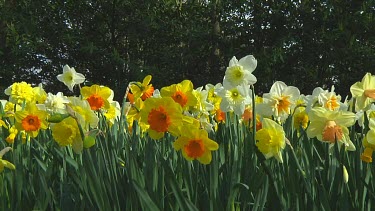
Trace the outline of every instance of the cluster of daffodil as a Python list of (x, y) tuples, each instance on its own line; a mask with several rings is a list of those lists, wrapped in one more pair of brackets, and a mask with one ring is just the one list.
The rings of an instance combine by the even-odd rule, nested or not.
[[(203, 164), (211, 163), (211, 151), (217, 150), (219, 146), (216, 142), (208, 137), (208, 133), (216, 131), (218, 124), (225, 121), (227, 117), (238, 116), (241, 122), (257, 131), (254, 135), (258, 149), (267, 158), (275, 157), (279, 162), (283, 162), (282, 151), (285, 147), (287, 142), (283, 125), (288, 118), (292, 118), (294, 129), (299, 135), (304, 131), (309, 138), (315, 138), (332, 146), (336, 143), (350, 151), (356, 150), (349, 136), (349, 128), (357, 122), (364, 128), (366, 135), (363, 141), (364, 151), (361, 159), (366, 162), (372, 162), (372, 153), (375, 149), (375, 105), (375, 77), (368, 72), (361, 81), (356, 83), (349, 89), (354, 97), (350, 100), (342, 100), (340, 95), (336, 94), (333, 85), (330, 91), (319, 87), (314, 89), (312, 95), (302, 95), (297, 87), (287, 85), (283, 82), (277, 81), (273, 84), (269, 92), (256, 97), (252, 88), (258, 79), (251, 73), (257, 68), (257, 61), (251, 54), (238, 60), (234, 57), (230, 60), (222, 82), (215, 85), (210, 84), (194, 89), (193, 84), (189, 79), (160, 89), (155, 89), (150, 83), (152, 78), (149, 74), (142, 82), (132, 82), (129, 86), (130, 91), (127, 95), (128, 101), (121, 108), (118, 102), (113, 100), (114, 93), (110, 88), (99, 85), (86, 86), (80, 87), (80, 95), (68, 97), (61, 92), (56, 94), (46, 93), (41, 85), (35, 87), (25, 82), (14, 83), (4, 91), (9, 96), (9, 100), (2, 100), (3, 111), (1, 123), (3, 129), (7, 129), (9, 134), (6, 140), (11, 145), (18, 136), (24, 143), (37, 136), (40, 130), (50, 129), (54, 140), (61, 146), (71, 146), (75, 152), (79, 153), (85, 148), (89, 148), (95, 144), (95, 130), (98, 126), (99, 118), (104, 118), (110, 126), (120, 117), (122, 108), (129, 126), (127, 132), (132, 133), (133, 122), (137, 121), (141, 131), (153, 139), (158, 140), (168, 133), (177, 138), (172, 145), (177, 151), (181, 150), (183, 156), (188, 160), (196, 159)], [(82, 84), (85, 80), (85, 76), (66, 65), (63, 69), (63, 73), (57, 76), (58, 80), (62, 82), (72, 91), (76, 85)], [(1, 160), (0, 170), (4, 167), (15, 168), (11, 164)]]

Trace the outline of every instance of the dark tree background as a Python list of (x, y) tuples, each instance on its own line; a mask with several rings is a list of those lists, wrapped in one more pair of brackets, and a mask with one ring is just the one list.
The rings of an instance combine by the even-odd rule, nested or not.
[(3, 90), (14, 82), (26, 81), (35, 85), (42, 82), (46, 90), (53, 93), (63, 91), (68, 94), (68, 89), (55, 77), (62, 72), (62, 67), (67, 64), (86, 76), (89, 82), (106, 85), (113, 89), (117, 100), (122, 98), (129, 81), (140, 80), (149, 73), (153, 76), (152, 82), (157, 89), (190, 78), (196, 87), (210, 83), (214, 84), (222, 81), (226, 67), (232, 56), (239, 58), (252, 53), (258, 61), (258, 66), (254, 74), (259, 79), (256, 88), (259, 93), (267, 92), (274, 81), (279, 80), (298, 87), (303, 94), (309, 94), (317, 86), (328, 88), (334, 84), (337, 92), (344, 96), (349, 94), (350, 85), (361, 79), (366, 72), (375, 73), (375, 1), (301, 0), (280, 1), (276, 0), (235, 0), (135, 0), (89, 1), (61, 0), (63, 1), (1, 0), (0, 5), (0, 82), (1, 97), (4, 98)]

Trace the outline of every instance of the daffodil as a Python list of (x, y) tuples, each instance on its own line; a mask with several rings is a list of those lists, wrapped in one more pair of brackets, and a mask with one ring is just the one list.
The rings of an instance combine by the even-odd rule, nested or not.
[(366, 110), (366, 107), (369, 105), (373, 102), (375, 102), (375, 75), (371, 75), (371, 73), (368, 73), (363, 77), (361, 82), (357, 82), (351, 86), (350, 90), (353, 97), (356, 98), (355, 109), (357, 111), (362, 110)]
[(134, 95), (134, 99), (141, 98), (143, 101), (152, 96), (154, 91), (154, 88), (150, 82), (152, 78), (152, 76), (151, 75), (147, 75), (143, 80), (143, 82), (142, 83), (138, 82), (134, 82), (130, 84), (130, 89), (133, 95)]
[(120, 104), (116, 101), (112, 101), (110, 104), (109, 108), (105, 111), (104, 115), (106, 118), (106, 120), (111, 124), (109, 125), (113, 125), (116, 119), (120, 117), (121, 113), (121, 111)]
[(9, 133), (8, 137), (6, 138), (6, 142), (10, 144), (13, 144), (16, 137), (18, 133), (18, 131), (14, 125), (11, 127), (10, 127), (8, 131)]
[(197, 100), (195, 95), (193, 93), (193, 85), (191, 81), (189, 80), (185, 80), (180, 83), (171, 85), (172, 86), (164, 87), (161, 89), (160, 93), (162, 97), (171, 97), (176, 103), (180, 104), (183, 109), (187, 111), (190, 106), (194, 106), (197, 104)]
[(45, 111), (39, 110), (35, 104), (28, 104), (25, 109), (26, 110), (18, 111), (15, 114), (16, 123), (16, 127), (19, 131), (23, 130), (32, 137), (36, 137), (41, 129), (47, 129), (48, 124), (47, 123), (46, 119), (48, 115)]
[(145, 121), (140, 121), (140, 111), (143, 110), (144, 106), (144, 102), (140, 99), (142, 98), (138, 98), (134, 103), (135, 104), (127, 104), (126, 106), (128, 111), (126, 116), (129, 127), (129, 131), (132, 132), (133, 124), (136, 120), (141, 128), (142, 132), (146, 132), (149, 127), (149, 124)]
[(173, 135), (178, 135), (180, 132), (180, 128), (183, 124), (183, 120), (182, 109), (180, 105), (174, 101), (171, 97), (155, 98), (147, 98), (144, 104), (144, 108), (140, 112), (140, 121), (144, 123), (149, 125), (148, 132), (149, 136), (154, 139), (159, 139), (163, 137), (165, 132), (169, 132)]
[(296, 87), (292, 86), (287, 86), (284, 82), (280, 81), (276, 81), (272, 86), (269, 93), (265, 93), (263, 96), (263, 103), (258, 106), (259, 113), (265, 116), (273, 116), (279, 120), (284, 120), (290, 115), (292, 110), (295, 106), (301, 92)]
[(282, 164), (283, 160), (281, 152), (285, 147), (286, 143), (285, 139), (285, 133), (282, 126), (278, 124), (274, 121), (270, 119), (266, 118), (264, 118), (262, 122), (262, 129), (261, 129), (256, 132), (255, 139), (257, 140), (256, 145), (261, 153), (265, 156), (266, 159), (273, 157), (275, 157)]
[(86, 86), (81, 89), (81, 93), (82, 97), (88, 101), (92, 110), (97, 111), (103, 108), (108, 108), (113, 98), (113, 91), (109, 88), (105, 86), (93, 85), (89, 87)]
[(238, 86), (228, 90), (227, 89), (223, 89), (218, 93), (222, 98), (221, 104), (220, 105), (220, 109), (224, 112), (235, 111), (233, 112), (239, 116), (242, 116), (245, 110), (245, 106), (249, 104), (251, 104), (250, 91), (249, 87), (246, 85), (240, 85)]
[(82, 141), (81, 135), (76, 121), (73, 117), (69, 117), (67, 118), (66, 118), (60, 122), (55, 124), (51, 127), (52, 132), (52, 136), (57, 143), (62, 147), (66, 146), (71, 145), (76, 141)]
[(306, 108), (304, 107), (296, 107), (293, 115), (293, 119), (294, 129), (297, 130), (298, 135), (300, 130), (301, 129), (306, 129), (308, 125), (309, 121), (308, 114), (306, 112)]
[(330, 143), (332, 147), (336, 140), (339, 145), (344, 144), (345, 148), (350, 151), (355, 151), (355, 146), (350, 140), (348, 127), (354, 125), (356, 118), (354, 113), (347, 111), (332, 111), (322, 107), (315, 107), (310, 111), (308, 115), (310, 122), (310, 124), (307, 129), (307, 134), (309, 138), (315, 137), (319, 140), (323, 142)]
[(55, 95), (51, 93), (48, 93), (47, 97), (44, 104), (46, 108), (47, 111), (51, 113), (58, 113), (62, 114), (66, 113), (66, 104), (70, 103), (69, 99), (65, 96), (64, 96), (62, 92), (59, 92)]
[(372, 162), (372, 158), (373, 152), (375, 149), (375, 119), (369, 119), (369, 129), (370, 129), (366, 134), (364, 138), (362, 143), (365, 148), (361, 156), (361, 159), (365, 162), (370, 163)]
[(212, 156), (211, 151), (217, 150), (220, 147), (217, 143), (209, 138), (206, 130), (193, 128), (188, 128), (173, 144), (174, 149), (178, 151), (181, 150), (184, 158), (190, 161), (196, 159), (203, 164), (208, 164), (212, 161)]
[(198, 87), (197, 89), (193, 90), (193, 94), (194, 94), (197, 100), (197, 102), (195, 106), (191, 107), (191, 109), (192, 113), (196, 116), (199, 116), (203, 114), (207, 114), (207, 115), (214, 109), (214, 105), (207, 101), (208, 92), (207, 90), (203, 90), (203, 87)]
[(13, 164), (6, 160), (4, 160), (1, 158), (5, 155), (4, 154), (11, 150), (13, 149), (10, 147), (5, 147), (4, 149), (0, 151), (0, 173), (3, 172), (3, 171), (5, 167), (10, 169), (12, 170), (16, 169), (15, 168), (14, 164)]
[(249, 55), (242, 58), (238, 61), (235, 56), (230, 60), (229, 65), (226, 70), (225, 75), (223, 80), (223, 84), (226, 89), (230, 89), (238, 86), (239, 85), (250, 85), (255, 84), (257, 80), (256, 78), (252, 73), (255, 69), (257, 66), (257, 60), (251, 55)]
[(63, 74), (59, 74), (57, 77), (58, 80), (62, 82), (67, 86), (70, 91), (73, 91), (73, 89), (75, 85), (83, 83), (85, 81), (85, 77), (83, 74), (79, 73), (77, 73), (73, 67), (71, 68), (67, 65), (66, 64), (63, 68)]
[(35, 97), (35, 95), (32, 87), (31, 84), (29, 84), (25, 82), (17, 82), (15, 83), (14, 83), (5, 90), (5, 94), (9, 96), (10, 96), (9, 101), (16, 104), (21, 104), (24, 102), (28, 103), (29, 102), (33, 102)]
[(33, 90), (35, 98), (35, 103), (40, 104), (44, 103), (47, 97), (47, 94), (43, 88), (42, 84), (40, 83), (37, 87), (33, 87)]
[(325, 91), (320, 93), (318, 97), (318, 102), (321, 106), (333, 111), (334, 110), (338, 110), (340, 107), (342, 103), (340, 102), (341, 100), (341, 96), (336, 94), (334, 91), (334, 86), (332, 86), (331, 91)]
[(69, 110), (71, 114), (71, 115), (75, 117), (78, 121), (78, 123), (82, 126), (84, 130), (88, 131), (91, 128), (96, 128), (98, 124), (99, 120), (98, 116), (95, 113), (91, 108), (90, 104), (85, 100), (81, 100), (80, 98), (76, 97), (70, 97), (69, 100), (70, 100), (70, 104), (66, 107), (68, 112)]

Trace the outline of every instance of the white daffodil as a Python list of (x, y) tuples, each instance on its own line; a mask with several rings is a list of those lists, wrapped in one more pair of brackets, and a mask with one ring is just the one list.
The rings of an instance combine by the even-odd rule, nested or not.
[(62, 114), (67, 113), (66, 110), (66, 104), (70, 102), (68, 98), (65, 96), (64, 96), (62, 92), (59, 92), (55, 95), (51, 93), (48, 93), (47, 98), (44, 104), (47, 111), (53, 113), (58, 113)]
[(375, 75), (371, 75), (371, 73), (367, 73), (363, 78), (361, 82), (357, 82), (351, 86), (350, 90), (353, 97), (356, 98), (355, 109), (357, 111), (362, 110), (366, 110), (367, 106), (371, 104), (373, 102), (375, 102)]
[(321, 92), (318, 96), (318, 102), (321, 106), (333, 111), (334, 110), (338, 110), (341, 106), (342, 103), (340, 102), (341, 100), (341, 96), (336, 94), (334, 91), (334, 87), (333, 85), (330, 92), (328, 91)]
[(238, 61), (235, 56), (230, 60), (229, 65), (226, 70), (223, 82), (223, 86), (227, 89), (230, 89), (242, 84), (246, 85), (250, 85), (255, 84), (257, 80), (256, 78), (252, 73), (255, 69), (257, 65), (257, 60), (251, 55), (249, 55), (242, 58)]
[(251, 99), (249, 94), (250, 90), (248, 86), (243, 84), (236, 87), (232, 88), (228, 90), (227, 89), (223, 89), (218, 93), (222, 98), (221, 104), (220, 105), (220, 109), (224, 112), (232, 111), (239, 116), (241, 116), (244, 112), (246, 104), (247, 105), (251, 103)]
[(284, 82), (280, 81), (276, 81), (272, 86), (269, 93), (265, 93), (263, 96), (263, 102), (259, 106), (259, 113), (265, 116), (270, 116), (272, 115), (277, 118), (286, 119), (291, 112), (294, 108), (298, 99), (299, 99), (300, 93), (299, 89), (293, 86), (287, 86)]
[(68, 87), (70, 91), (73, 91), (73, 89), (75, 85), (83, 83), (85, 81), (85, 77), (83, 74), (79, 73), (77, 73), (73, 67), (71, 68), (67, 65), (65, 65), (63, 69), (63, 74), (59, 74), (57, 77), (58, 80), (62, 82)]

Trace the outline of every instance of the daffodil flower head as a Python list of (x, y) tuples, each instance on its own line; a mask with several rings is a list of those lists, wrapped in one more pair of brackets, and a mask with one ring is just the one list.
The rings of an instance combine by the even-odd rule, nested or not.
[(371, 75), (371, 73), (366, 73), (361, 82), (357, 82), (351, 86), (350, 90), (353, 97), (356, 98), (355, 109), (356, 111), (363, 110), (367, 110), (368, 105), (369, 105), (373, 102), (375, 102), (375, 75)]
[(257, 65), (257, 60), (251, 55), (249, 55), (242, 58), (238, 61), (235, 56), (230, 60), (229, 65), (226, 70), (223, 82), (223, 84), (226, 89), (231, 89), (229, 88), (235, 87), (242, 84), (247, 85), (251, 85), (255, 84), (257, 80), (256, 78), (252, 73), (255, 69)]
[(283, 160), (281, 152), (285, 147), (286, 143), (285, 139), (285, 133), (281, 125), (270, 119), (266, 118), (264, 118), (262, 122), (262, 129), (258, 130), (256, 133), (255, 139), (257, 140), (256, 145), (261, 153), (265, 156), (266, 160), (272, 157), (275, 157), (282, 164)]
[(349, 135), (349, 131), (347, 127), (354, 125), (356, 118), (354, 113), (347, 111), (332, 111), (322, 107), (315, 107), (309, 112), (308, 116), (310, 121), (310, 125), (307, 129), (307, 134), (309, 138), (315, 137), (319, 140), (323, 142), (330, 143), (332, 147), (336, 141), (339, 145), (344, 144), (346, 150), (353, 151), (355, 150), (355, 146), (351, 141)]
[(234, 111), (235, 115), (242, 116), (245, 110), (245, 106), (249, 104), (251, 104), (250, 91), (249, 87), (243, 84), (236, 87), (232, 88), (228, 90), (226, 89), (222, 89), (219, 94), (222, 98), (221, 105), (220, 103), (220, 108), (223, 112)]
[(330, 92), (326, 91), (325, 92), (321, 92), (318, 97), (318, 101), (321, 106), (326, 108), (330, 110), (337, 110), (340, 108), (341, 104), (341, 96), (336, 94), (334, 91), (334, 87), (333, 85)]
[(3, 171), (5, 167), (10, 169), (13, 170), (15, 169), (15, 166), (13, 164), (6, 160), (3, 160), (2, 157), (9, 151), (13, 149), (10, 147), (5, 147), (4, 149), (0, 151), (0, 173), (3, 172)]
[(130, 89), (134, 97), (134, 99), (141, 98), (143, 101), (152, 96), (154, 91), (154, 88), (150, 82), (152, 78), (152, 76), (151, 75), (147, 75), (143, 80), (143, 82), (142, 83), (138, 82), (134, 82), (130, 84)]
[(195, 106), (197, 103), (197, 99), (195, 95), (193, 93), (193, 85), (191, 81), (189, 80), (185, 80), (180, 83), (171, 85), (167, 87), (163, 87), (160, 92), (161, 96), (164, 97), (171, 97), (176, 103), (180, 104), (183, 109), (186, 110), (191, 106)]
[(203, 164), (208, 164), (212, 161), (212, 156), (211, 152), (218, 149), (219, 145), (214, 141), (208, 138), (208, 134), (205, 130), (192, 127), (193, 128), (187, 128), (185, 131), (173, 144), (174, 149), (178, 151), (181, 150), (184, 158), (190, 161), (196, 159)]
[(180, 128), (183, 124), (183, 119), (182, 110), (181, 106), (177, 103), (170, 97), (164, 97), (160, 98), (148, 98), (144, 103), (144, 108), (140, 112), (140, 116), (141, 120), (140, 121), (144, 123), (149, 125), (148, 132), (149, 136), (154, 139), (159, 139), (163, 137), (165, 132), (169, 132), (175, 136), (180, 134)]
[(100, 86), (95, 84), (89, 87), (88, 86), (82, 87), (81, 92), (82, 97), (88, 101), (92, 110), (97, 111), (103, 108), (108, 108), (113, 98), (113, 91), (109, 88), (105, 86)]
[(43, 88), (41, 82), (37, 87), (33, 87), (33, 90), (35, 98), (35, 102), (40, 104), (45, 102), (46, 98), (47, 98), (47, 94)]
[(63, 73), (58, 75), (57, 78), (58, 80), (62, 82), (67, 86), (70, 91), (73, 91), (73, 89), (75, 85), (83, 83), (85, 81), (85, 77), (83, 74), (79, 73), (77, 73), (73, 67), (71, 68), (67, 65), (66, 64), (63, 68)]
[(69, 99), (65, 96), (64, 96), (62, 92), (59, 92), (55, 95), (51, 93), (48, 93), (47, 97), (44, 104), (46, 108), (47, 111), (51, 113), (58, 113), (62, 114), (66, 113), (66, 108), (65, 104), (66, 104), (70, 103)]
[(16, 125), (15, 123), (16, 128), (20, 131), (23, 130), (29, 135), (32, 137), (36, 137), (41, 129), (47, 129), (48, 125), (47, 120), (46, 120), (48, 116), (47, 112), (38, 109), (36, 105), (31, 103), (25, 107), (25, 110), (15, 112)]
[(82, 141), (82, 140), (79, 129), (77, 123), (75, 119), (71, 117), (67, 117), (69, 118), (66, 118), (60, 122), (55, 124), (51, 127), (52, 132), (52, 136), (57, 143), (61, 146), (64, 147), (70, 145), (72, 145), (74, 141)]
[(33, 89), (31, 85), (25, 82), (15, 82), (5, 90), (5, 94), (9, 96), (10, 96), (9, 101), (16, 104), (21, 104), (24, 102), (28, 103), (29, 102), (33, 102), (35, 97), (35, 95)]
[(69, 100), (70, 100), (70, 104), (65, 108), (70, 108), (74, 114), (73, 116), (77, 119), (79, 124), (83, 127), (84, 130), (89, 130), (89, 128), (96, 128), (98, 124), (99, 120), (98, 116), (95, 114), (94, 110), (92, 110), (90, 105), (88, 101), (84, 100), (79, 99), (81, 98), (75, 97), (70, 97)]
[(291, 110), (295, 108), (296, 101), (300, 98), (300, 92), (297, 87), (291, 86), (287, 86), (284, 82), (280, 81), (276, 81), (272, 86), (269, 93), (265, 93), (263, 96), (263, 103), (259, 105), (259, 112), (264, 116), (269, 116), (273, 115), (276, 118), (281, 118), (285, 119), (291, 114)]

